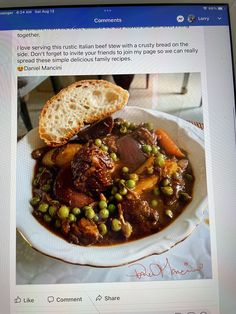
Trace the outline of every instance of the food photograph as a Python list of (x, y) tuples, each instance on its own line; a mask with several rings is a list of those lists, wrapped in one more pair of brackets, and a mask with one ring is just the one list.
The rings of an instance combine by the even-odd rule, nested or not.
[(200, 73), (151, 74), (41, 77), (18, 77), (17, 173), (16, 208), (16, 284), (50, 284), (100, 282), (153, 281), (208, 279), (212, 277), (210, 238), (210, 223), (207, 202), (207, 187), (205, 159), (203, 110)]

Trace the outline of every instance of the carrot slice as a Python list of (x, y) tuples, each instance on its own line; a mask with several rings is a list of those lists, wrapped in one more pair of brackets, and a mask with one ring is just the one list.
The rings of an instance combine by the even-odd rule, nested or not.
[(165, 150), (167, 154), (173, 155), (177, 157), (181, 158), (185, 157), (184, 153), (181, 151), (175, 143), (170, 137), (163, 129), (159, 128), (155, 131), (155, 132), (158, 137), (160, 144), (164, 150)]
[(148, 158), (135, 172), (137, 175), (138, 173), (138, 175), (143, 173), (145, 169), (149, 168), (149, 167), (153, 166), (154, 160), (155, 159), (154, 156), (152, 156)]
[(140, 195), (146, 190), (150, 190), (151, 189), (157, 184), (158, 180), (158, 176), (153, 175), (140, 180), (137, 184), (135, 188), (132, 192), (134, 192)]

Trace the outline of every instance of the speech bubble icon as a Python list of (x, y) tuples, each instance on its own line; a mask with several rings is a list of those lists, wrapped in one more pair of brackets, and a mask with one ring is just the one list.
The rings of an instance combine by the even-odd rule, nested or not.
[(48, 295), (47, 300), (49, 303), (54, 302), (54, 297), (53, 296), (49, 296)]

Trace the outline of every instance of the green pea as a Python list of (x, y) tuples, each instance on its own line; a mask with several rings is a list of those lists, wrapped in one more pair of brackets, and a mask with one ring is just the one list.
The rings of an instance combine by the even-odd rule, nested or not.
[(161, 187), (161, 189), (162, 193), (169, 196), (173, 195), (174, 191), (173, 191), (172, 187), (168, 186), (164, 187)]
[(54, 206), (52, 204), (49, 208), (49, 210), (48, 210), (51, 217), (55, 216), (56, 212), (57, 212), (57, 208)]
[(161, 154), (158, 156), (157, 157), (154, 162), (155, 164), (156, 165), (160, 167), (164, 167), (165, 163), (165, 158), (163, 154)]
[(51, 188), (52, 187), (48, 184), (46, 184), (42, 186), (42, 190), (45, 192), (48, 192)]
[(53, 183), (53, 179), (49, 179), (48, 181), (47, 179), (47, 184), (50, 185)]
[(96, 214), (93, 218), (93, 221), (98, 222), (99, 218), (100, 217)]
[(151, 201), (151, 206), (153, 207), (157, 207), (158, 203), (158, 201), (154, 199)]
[(113, 161), (117, 161), (118, 159), (117, 154), (116, 156), (116, 152), (115, 154), (114, 152), (110, 154), (110, 158), (111, 157)]
[(88, 206), (85, 211), (85, 216), (89, 219), (93, 219), (95, 215), (95, 213), (93, 209), (93, 208)]
[(37, 205), (40, 201), (40, 197), (38, 196), (36, 196), (32, 198), (30, 202), (31, 205), (33, 206)]
[(123, 198), (121, 194), (117, 193), (115, 195), (115, 199), (118, 201), (122, 201)]
[(33, 181), (33, 186), (36, 187), (38, 186), (39, 182), (39, 178), (36, 177)]
[(127, 180), (126, 183), (127, 188), (132, 189), (136, 186), (136, 182), (135, 181), (130, 179), (131, 180)]
[(162, 182), (162, 186), (166, 187), (166, 186), (170, 185), (170, 180), (167, 178), (165, 178)]
[(124, 134), (127, 133), (127, 127), (123, 126), (120, 128), (120, 133)]
[(123, 195), (123, 196), (127, 194), (128, 190), (124, 187), (123, 187), (119, 190), (119, 194)]
[(132, 122), (131, 121), (129, 128), (129, 129), (134, 130), (136, 128), (136, 124)]
[(125, 120), (121, 118), (117, 118), (116, 120), (115, 118), (115, 123), (119, 126), (125, 122)]
[(114, 195), (110, 196), (108, 200), (110, 201), (108, 202), (110, 202), (114, 201), (115, 197), (113, 196)]
[(154, 188), (153, 192), (155, 196), (156, 196), (160, 195), (160, 191), (159, 188)]
[(142, 148), (143, 152), (148, 153), (148, 154), (152, 152), (152, 147), (150, 145), (146, 145), (146, 144), (142, 146)]
[(145, 127), (150, 131), (154, 130), (153, 129), (153, 124), (149, 122), (150, 123), (145, 123)]
[(55, 222), (55, 224), (54, 224), (56, 228), (60, 228), (61, 227), (61, 223), (59, 219), (58, 218)]
[(149, 174), (153, 174), (154, 172), (154, 171), (153, 167), (149, 167), (148, 169), (147, 167), (147, 173)]
[(130, 127), (130, 122), (129, 121), (125, 121), (124, 124), (125, 127), (128, 128)]
[(107, 226), (103, 223), (101, 223), (98, 227), (100, 233), (103, 237), (107, 232)]
[(46, 214), (45, 214), (43, 218), (44, 218), (44, 221), (48, 223), (51, 222), (52, 219), (50, 215)]
[(68, 220), (71, 222), (75, 222), (76, 220), (76, 218), (74, 214), (70, 213), (68, 217)]
[(99, 147), (103, 146), (102, 145), (102, 143), (101, 139), (96, 139), (95, 141), (95, 145)]
[(174, 172), (176, 173), (173, 173), (172, 177), (176, 180), (178, 180), (182, 177), (181, 176), (178, 172)]
[(115, 218), (115, 219), (112, 220), (111, 225), (113, 231), (117, 232), (121, 230), (121, 222), (119, 220)]
[(109, 216), (109, 210), (107, 209), (101, 209), (99, 212), (99, 216), (103, 219), (107, 219)]
[(152, 152), (155, 156), (156, 155), (159, 153), (158, 147), (156, 146), (152, 146)]
[(38, 172), (41, 173), (45, 170), (47, 169), (43, 167), (39, 167)]
[(139, 176), (135, 173), (133, 173), (129, 175), (129, 179), (136, 181), (140, 180), (139, 179)]
[(109, 204), (108, 207), (108, 209), (110, 213), (114, 213), (114, 212), (116, 208), (117, 207), (113, 204)]
[(111, 194), (114, 195), (118, 192), (118, 188), (115, 186), (114, 185), (111, 191)]
[(61, 203), (57, 200), (52, 200), (51, 203), (52, 205), (59, 206), (60, 204)]
[(69, 215), (69, 208), (67, 206), (63, 205), (59, 208), (58, 213), (59, 218), (64, 219), (68, 217)]
[(129, 168), (127, 167), (123, 167), (122, 170), (123, 173), (128, 173), (129, 172)]
[(126, 181), (123, 179), (122, 179), (118, 181), (120, 182), (119, 183), (120, 187), (123, 187), (125, 185)]
[(189, 194), (185, 192), (181, 192), (180, 195), (181, 199), (185, 201), (188, 201), (192, 199), (192, 198)]
[(88, 205), (86, 206), (84, 206), (83, 209), (85, 211), (88, 209), (92, 209), (90, 208), (94, 209), (90, 206)]
[(189, 174), (185, 174), (184, 176), (188, 181), (192, 182), (193, 180), (193, 176)]
[(41, 203), (38, 208), (39, 211), (43, 213), (46, 213), (48, 209), (49, 205), (46, 203)]
[(99, 205), (99, 208), (102, 209), (107, 208), (107, 202), (103, 200), (101, 200), (98, 205)]
[(172, 219), (173, 217), (173, 212), (170, 210), (166, 210), (165, 213), (168, 217)]
[(108, 146), (104, 145), (103, 143), (101, 146), (101, 148), (104, 152), (108, 152), (108, 148), (109, 150)]
[(78, 216), (81, 212), (80, 208), (76, 207), (72, 209), (72, 213), (76, 216)]

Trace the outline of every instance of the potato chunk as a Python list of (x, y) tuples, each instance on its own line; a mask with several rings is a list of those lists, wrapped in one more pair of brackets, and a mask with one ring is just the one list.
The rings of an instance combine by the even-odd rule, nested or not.
[(82, 146), (81, 144), (71, 143), (68, 144), (63, 146), (59, 148), (55, 148), (48, 151), (44, 156), (42, 160), (42, 163), (46, 166), (50, 167), (55, 166), (62, 167), (71, 161), (76, 153), (79, 151)]

